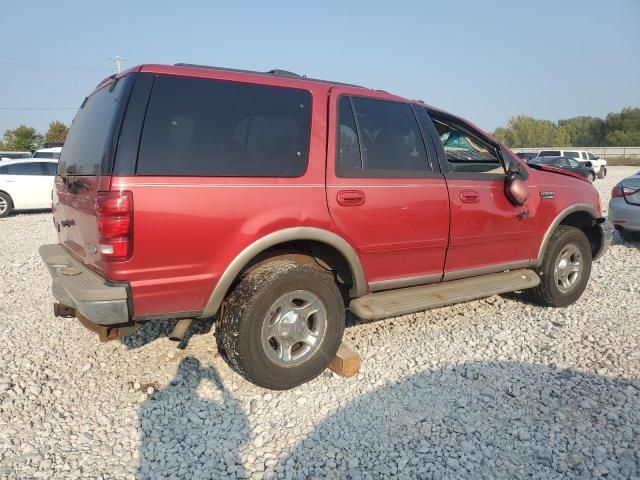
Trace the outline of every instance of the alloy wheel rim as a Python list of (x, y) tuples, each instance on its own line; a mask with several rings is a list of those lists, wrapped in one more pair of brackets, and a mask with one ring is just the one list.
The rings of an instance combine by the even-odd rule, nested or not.
[(4, 198), (0, 197), (0, 214), (4, 214), (8, 207), (8, 203), (7, 202)]
[(575, 244), (571, 243), (564, 246), (556, 259), (554, 269), (554, 280), (556, 285), (561, 293), (567, 293), (573, 289), (577, 284), (582, 275), (584, 267), (584, 260), (580, 250)]
[(311, 358), (318, 350), (324, 339), (327, 325), (327, 313), (326, 308), (318, 296), (308, 290), (297, 290), (284, 294), (273, 303), (263, 321), (261, 336), (261, 343), (268, 358), (277, 365), (284, 367), (293, 367), (305, 362)]

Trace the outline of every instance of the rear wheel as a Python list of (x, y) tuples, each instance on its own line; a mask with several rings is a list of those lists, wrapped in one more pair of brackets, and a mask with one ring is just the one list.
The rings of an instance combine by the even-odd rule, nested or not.
[(541, 282), (536, 288), (530, 290), (530, 294), (534, 302), (544, 306), (563, 307), (571, 304), (578, 300), (585, 289), (589, 279), (592, 260), (590, 243), (582, 231), (574, 227), (560, 225), (551, 237), (546, 249), (542, 264), (538, 272)]
[(278, 260), (259, 267), (242, 279), (228, 299), (221, 323), (221, 340), (228, 359), (234, 368), (255, 384), (275, 390), (289, 389), (311, 380), (325, 370), (335, 355), (342, 339), (345, 319), (345, 306), (339, 290), (331, 274), (319, 268), (286, 260)]
[(606, 168), (603, 166), (601, 166), (599, 171), (598, 174), (598, 178), (600, 179), (604, 179), (606, 176)]
[(12, 200), (10, 196), (4, 193), (0, 192), (0, 218), (7, 217), (13, 208)]

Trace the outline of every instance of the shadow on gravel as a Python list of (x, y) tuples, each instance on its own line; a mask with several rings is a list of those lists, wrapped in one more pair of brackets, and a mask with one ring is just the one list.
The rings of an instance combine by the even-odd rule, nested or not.
[[(354, 399), (323, 420), (313, 432), (292, 447), (270, 445), (277, 455), (282, 447), (276, 466), (266, 469), (265, 478), (305, 478), (461, 478), (598, 478), (629, 478), (640, 473), (640, 381), (610, 378), (528, 364), (495, 361), (470, 363), (410, 377)], [(187, 357), (182, 361), (174, 381), (166, 388), (151, 395), (141, 408), (139, 477), (147, 479), (173, 475), (188, 478), (250, 477), (252, 466), (243, 467), (240, 453), (249, 442), (249, 421), (244, 411), (223, 387), (214, 371)], [(303, 420), (309, 409), (319, 410), (323, 405), (322, 394), (309, 399), (304, 407), (282, 403), (275, 391), (269, 407), (290, 409), (288, 417)], [(197, 390), (207, 380), (211, 387), (205, 398)], [(272, 424), (272, 438), (277, 439), (283, 426)], [(360, 376), (343, 382), (366, 382), (365, 377)]]
[(615, 230), (611, 245), (618, 245), (623, 246), (630, 249), (640, 250), (640, 241), (627, 241), (623, 240), (619, 233)]
[(148, 396), (140, 410), (139, 429), (141, 433), (138, 478), (220, 478), (215, 473), (222, 475), (226, 470), (238, 477), (245, 477), (239, 456), (239, 449), (245, 443), (248, 432), (247, 419), (231, 394), (225, 391), (215, 370), (201, 366), (200, 362), (192, 357), (185, 357), (181, 362), (174, 378), (167, 387)]
[[(139, 348), (156, 340), (163, 337), (168, 337), (176, 325), (177, 320), (156, 320), (143, 323), (139, 329), (121, 338), (120, 342), (128, 348), (131, 349)], [(211, 331), (214, 321), (214, 317), (202, 319), (197, 319), (193, 321), (186, 333), (182, 341), (178, 343), (178, 348), (184, 350), (192, 336), (197, 335), (205, 334)]]

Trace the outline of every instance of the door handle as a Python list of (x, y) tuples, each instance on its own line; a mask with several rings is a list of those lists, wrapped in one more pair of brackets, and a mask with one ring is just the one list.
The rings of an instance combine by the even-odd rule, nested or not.
[(463, 203), (478, 203), (480, 199), (479, 195), (476, 191), (472, 190), (462, 190), (460, 193), (460, 198)]
[(358, 190), (342, 190), (337, 193), (337, 201), (339, 205), (346, 206), (362, 206), (365, 202), (365, 196), (363, 192)]

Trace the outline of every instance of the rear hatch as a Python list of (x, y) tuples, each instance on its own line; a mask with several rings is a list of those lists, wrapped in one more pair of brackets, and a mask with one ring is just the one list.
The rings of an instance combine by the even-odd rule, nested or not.
[(73, 256), (91, 268), (100, 272), (104, 270), (104, 263), (98, 249), (99, 241), (96, 206), (99, 191), (109, 191), (111, 173), (118, 130), (124, 112), (134, 75), (130, 74), (126, 76), (103, 83), (90, 96), (86, 98), (75, 116), (60, 157), (53, 195), (53, 213), (59, 241)]

